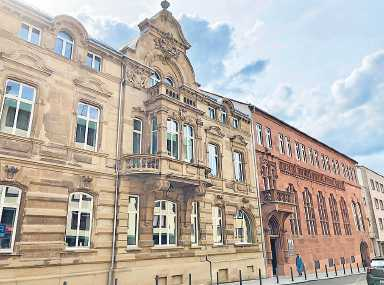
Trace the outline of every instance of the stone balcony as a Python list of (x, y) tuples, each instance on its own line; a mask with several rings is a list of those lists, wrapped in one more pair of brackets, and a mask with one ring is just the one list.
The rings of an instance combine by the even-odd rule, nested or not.
[(149, 93), (151, 96), (164, 95), (165, 95), (174, 99), (179, 100), (180, 100), (180, 96), (179, 91), (175, 88), (167, 84), (161, 82), (157, 84), (149, 89)]
[(286, 191), (279, 190), (273, 189), (269, 189), (271, 190), (265, 190), (260, 193), (261, 202), (265, 207), (269, 206), (269, 208), (273, 208), (274, 210), (279, 211), (291, 213), (293, 212), (293, 206), (295, 206), (295, 200), (294, 193), (293, 193)]
[(153, 155), (145, 154), (140, 154), (138, 155), (125, 155), (122, 159), (122, 175), (141, 177), (155, 176), (172, 182), (175, 187), (199, 187), (203, 184), (205, 187), (209, 187), (213, 185), (210, 178), (208, 176), (209, 168), (204, 165), (184, 162), (184, 161), (176, 160), (168, 156)]

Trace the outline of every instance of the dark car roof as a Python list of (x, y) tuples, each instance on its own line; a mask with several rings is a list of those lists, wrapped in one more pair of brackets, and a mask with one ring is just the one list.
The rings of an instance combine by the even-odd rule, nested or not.
[(375, 257), (371, 259), (373, 260), (384, 260), (384, 256), (379, 256), (381, 257)]

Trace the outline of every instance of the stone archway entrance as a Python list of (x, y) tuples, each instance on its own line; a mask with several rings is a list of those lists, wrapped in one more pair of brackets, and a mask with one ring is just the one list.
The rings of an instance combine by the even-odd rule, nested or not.
[(364, 267), (368, 267), (370, 264), (370, 260), (369, 249), (368, 245), (365, 241), (361, 241), (360, 246), (360, 251), (362, 263)]
[(276, 217), (274, 216), (273, 216), (269, 219), (268, 224), (268, 233), (270, 240), (271, 256), (272, 274), (276, 276), (278, 264), (279, 249), (280, 250), (279, 246), (280, 236), (280, 228), (279, 223)]

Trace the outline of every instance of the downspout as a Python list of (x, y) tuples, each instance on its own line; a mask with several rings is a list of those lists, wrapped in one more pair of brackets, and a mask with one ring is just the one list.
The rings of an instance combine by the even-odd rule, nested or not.
[[(125, 70), (126, 68), (124, 63), (122, 60), (121, 67), (121, 79), (119, 89), (118, 115), (117, 126), (117, 135), (116, 146), (115, 153), (116, 151), (115, 168), (115, 185), (114, 208), (113, 231), (112, 242), (112, 246), (111, 259), (110, 266), (108, 274), (108, 285), (113, 285), (114, 268), (115, 264), (116, 244), (117, 221), (118, 207), (118, 203), (120, 180), (120, 168), (121, 160), (120, 162), (121, 144), (121, 121), (123, 105), (123, 98), (125, 79)], [(124, 55), (122, 59), (124, 61)]]
[(254, 179), (255, 183), (256, 181), (256, 186), (258, 198), (257, 200), (258, 202), (258, 210), (260, 219), (262, 246), (264, 264), (265, 272), (266, 275), (267, 263), (266, 257), (265, 241), (263, 225), (263, 220), (261, 206), (260, 196), (259, 181), (257, 173), (258, 173), (255, 142), (254, 129), (253, 111), (251, 110), (252, 115), (251, 122), (251, 134), (252, 138), (251, 141), (251, 145), (253, 154), (254, 172), (253, 170)]

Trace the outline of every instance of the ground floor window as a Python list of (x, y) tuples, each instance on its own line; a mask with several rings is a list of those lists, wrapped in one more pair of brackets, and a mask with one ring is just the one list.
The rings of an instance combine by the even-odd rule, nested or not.
[(138, 246), (138, 236), (139, 214), (139, 197), (135, 195), (130, 195), (128, 199), (128, 228), (127, 245), (130, 246)]
[(197, 202), (192, 202), (191, 222), (191, 244), (193, 245), (197, 245), (199, 242), (199, 203)]
[(251, 224), (249, 219), (246, 213), (242, 210), (237, 210), (234, 216), (234, 231), (235, 243), (239, 244), (244, 243), (252, 243), (252, 237)]
[(212, 216), (213, 236), (213, 240), (214, 244), (220, 245), (223, 244), (223, 220), (222, 209), (219, 207), (215, 206), (213, 207), (212, 208)]
[(176, 245), (177, 233), (177, 212), (176, 205), (174, 202), (163, 200), (155, 201), (153, 221), (153, 241), (155, 246), (166, 245)]

